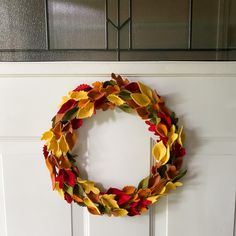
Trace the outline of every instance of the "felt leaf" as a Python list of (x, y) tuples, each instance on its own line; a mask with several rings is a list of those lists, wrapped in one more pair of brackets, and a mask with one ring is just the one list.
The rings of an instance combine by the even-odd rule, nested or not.
[(152, 196), (147, 198), (147, 200), (152, 202), (153, 203), (157, 202), (158, 200), (161, 196), (159, 195), (155, 196)]
[(80, 108), (77, 114), (77, 119), (84, 119), (92, 116), (94, 112), (94, 103), (92, 102), (88, 102), (84, 107)]
[(80, 90), (82, 91), (73, 91), (69, 92), (69, 96), (73, 99), (77, 101), (81, 100), (82, 99), (87, 99), (88, 97), (87, 93), (88, 94), (86, 91)]
[(69, 185), (65, 184), (64, 185), (64, 189), (71, 197), (73, 194), (73, 187)]
[(115, 197), (116, 195), (114, 194), (105, 194), (100, 196), (100, 201), (101, 199), (102, 204), (110, 209), (117, 208), (119, 208), (119, 204), (118, 206), (116, 199), (115, 201)]
[(64, 155), (69, 151), (69, 147), (67, 143), (64, 134), (59, 140), (59, 147), (60, 149)]
[(122, 90), (119, 94), (119, 97), (123, 99), (124, 100), (126, 100), (130, 99), (130, 93), (131, 95), (130, 91), (126, 90)]
[(139, 86), (141, 93), (147, 96), (152, 100), (153, 98), (153, 93), (151, 89), (145, 85), (140, 82), (137, 82)]
[(105, 92), (101, 92), (100, 89), (96, 88), (94, 88), (88, 92), (88, 96), (90, 99), (91, 100), (95, 101), (101, 99), (105, 94)]
[(53, 155), (57, 156), (55, 157), (60, 157), (62, 153), (61, 152), (59, 148), (59, 145), (56, 139), (55, 138), (54, 136), (53, 139), (52, 137), (48, 144), (48, 151), (52, 151)]
[(166, 152), (165, 156), (161, 159), (162, 166), (163, 165), (165, 164), (169, 161), (170, 157), (170, 149), (169, 145), (167, 145)]
[(170, 181), (171, 182), (168, 182), (164, 188), (163, 187), (162, 193), (165, 194), (169, 192), (171, 190), (175, 190), (177, 186), (178, 187), (179, 187), (183, 185), (181, 182), (176, 182), (174, 183)]
[(166, 154), (166, 148), (162, 141), (161, 141), (157, 143), (156, 143), (153, 148), (152, 151), (153, 156), (154, 156), (157, 161), (161, 161), (161, 160)]
[(46, 141), (51, 139), (54, 135), (54, 134), (51, 130), (50, 128), (50, 130), (43, 133), (41, 137), (41, 140), (46, 140)]
[(62, 105), (58, 112), (58, 114), (60, 114), (64, 113), (72, 108), (76, 105), (77, 101), (76, 101), (73, 99), (69, 99), (67, 102)]
[(87, 197), (86, 196), (83, 200), (85, 204), (88, 208), (88, 209), (92, 214), (99, 215), (101, 214), (99, 210), (95, 204)]
[(131, 93), (131, 97), (135, 103), (142, 107), (147, 106), (149, 105), (151, 101), (147, 95), (138, 93)]
[(62, 190), (59, 186), (59, 182), (58, 184), (56, 181), (54, 190), (56, 190), (60, 196), (64, 199), (64, 193), (63, 188)]
[(171, 147), (172, 145), (176, 140), (178, 138), (178, 134), (176, 133), (175, 132), (175, 125), (171, 125), (171, 127), (170, 131), (168, 135), (168, 143)]
[[(168, 130), (165, 124), (164, 124), (160, 122), (161, 123), (158, 123), (158, 125), (156, 127), (157, 132), (161, 135), (163, 136), (167, 136), (168, 132)], [(160, 118), (158, 118), (159, 120), (160, 121)]]
[(64, 115), (61, 120), (64, 122), (64, 121), (68, 121), (74, 119), (76, 116), (77, 112), (79, 108), (77, 107), (75, 107), (67, 111)]
[(111, 213), (115, 216), (119, 217), (120, 216), (124, 216), (128, 214), (128, 211), (125, 209), (114, 209), (114, 211), (113, 209)]
[(69, 150), (72, 150), (76, 142), (76, 134), (74, 133), (67, 133), (65, 137), (66, 139), (66, 141), (69, 147)]
[(100, 190), (94, 186), (94, 182), (85, 180), (78, 180), (78, 184), (79, 182), (83, 187), (85, 191), (86, 194), (90, 194), (88, 193), (92, 192), (96, 194), (99, 194), (100, 192)]
[(129, 195), (133, 194), (136, 190), (137, 189), (133, 186), (126, 186), (123, 188), (123, 192)]
[(143, 189), (148, 187), (149, 180), (149, 176), (147, 176), (147, 177), (141, 180), (138, 186), (138, 189)]
[(187, 171), (186, 169), (185, 171), (181, 172), (174, 178), (173, 178), (172, 182), (174, 182), (174, 183), (180, 179), (184, 176), (186, 175)]
[(149, 113), (146, 107), (138, 107), (136, 110), (139, 116), (143, 119), (148, 119), (149, 117)]
[(133, 112), (133, 110), (129, 105), (125, 104), (121, 105), (118, 107), (125, 112), (129, 113)]
[(73, 194), (72, 198), (78, 203), (82, 203), (83, 201), (80, 197), (74, 194)]
[(111, 94), (107, 96), (108, 101), (109, 101), (113, 103), (118, 106), (122, 105), (123, 103), (124, 105), (124, 100), (121, 99), (121, 98), (114, 94)]
[(182, 147), (183, 145), (184, 139), (183, 126), (180, 127), (182, 128), (180, 128), (178, 136), (177, 141)]

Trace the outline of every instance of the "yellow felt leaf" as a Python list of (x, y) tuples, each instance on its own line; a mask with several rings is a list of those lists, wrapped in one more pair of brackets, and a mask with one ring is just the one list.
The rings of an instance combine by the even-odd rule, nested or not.
[(71, 98), (77, 101), (84, 99), (87, 99), (88, 97), (87, 92), (85, 91), (73, 91), (69, 92), (70, 99)]
[(153, 203), (157, 202), (157, 200), (162, 196), (159, 195), (157, 196), (152, 196), (147, 198), (147, 200), (151, 201)]
[(87, 102), (85, 106), (79, 109), (79, 110), (77, 114), (77, 119), (82, 119), (87, 118), (92, 116), (94, 112), (94, 103), (92, 102)]
[(87, 195), (88, 194), (91, 192), (93, 192), (95, 194), (99, 194), (100, 190), (94, 186), (94, 182), (85, 180), (78, 180), (78, 181), (83, 187)]
[(100, 196), (100, 201), (101, 199), (102, 204), (110, 209), (116, 208), (120, 208), (119, 207), (116, 200), (115, 199), (114, 200), (115, 196), (114, 194), (105, 194)]
[(94, 214), (100, 215), (100, 212), (96, 205), (87, 197), (83, 199), (83, 200), (85, 204), (93, 215)]
[(171, 147), (172, 145), (176, 140), (178, 138), (178, 134), (176, 133), (175, 132), (175, 125), (172, 125), (170, 131), (168, 135), (168, 143)]
[(52, 153), (58, 157), (60, 157), (62, 153), (61, 152), (59, 148), (59, 145), (55, 137), (53, 137), (48, 143), (48, 151), (52, 151)]
[(141, 93), (146, 95), (147, 96), (151, 99), (153, 99), (153, 93), (151, 89), (145, 85), (140, 82), (137, 82), (140, 89)]
[(178, 136), (177, 141), (181, 146), (183, 146), (184, 138), (183, 127), (183, 125), (180, 129)]
[(56, 181), (54, 190), (56, 190), (61, 197), (64, 198), (64, 193), (63, 188), (62, 190), (59, 186), (59, 183), (57, 182)]
[(147, 106), (149, 105), (151, 101), (147, 95), (138, 93), (131, 93), (131, 95), (130, 95), (134, 102), (140, 106), (143, 107), (143, 106)]
[(165, 157), (167, 149), (166, 148), (162, 141), (159, 141), (159, 142), (155, 144), (152, 150), (152, 153), (155, 158), (157, 161), (161, 161), (163, 157)]
[(51, 139), (54, 135), (52, 131), (51, 130), (47, 130), (49, 131), (44, 132), (41, 137), (41, 140), (46, 140), (46, 141)]
[(67, 143), (64, 134), (59, 140), (59, 147), (60, 149), (64, 155), (69, 151), (69, 147)]
[(115, 105), (119, 106), (123, 104), (124, 104), (124, 100), (121, 99), (121, 98), (114, 94), (111, 94), (107, 96), (108, 101), (110, 101), (110, 102), (115, 104)]
[(166, 164), (169, 160), (170, 156), (170, 149), (168, 144), (167, 143), (166, 154), (165, 155), (161, 160), (162, 165)]
[(128, 211), (125, 209), (114, 209), (113, 211), (112, 209), (112, 214), (115, 216), (124, 216), (128, 214)]
[(174, 183), (170, 181), (170, 182), (167, 183), (165, 187), (165, 193), (168, 193), (170, 189), (171, 190), (175, 190), (177, 186), (178, 187), (179, 187), (183, 185), (181, 182), (176, 182)]

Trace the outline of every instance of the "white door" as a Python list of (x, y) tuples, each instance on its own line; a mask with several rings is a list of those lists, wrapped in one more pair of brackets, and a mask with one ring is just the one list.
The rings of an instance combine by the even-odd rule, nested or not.
[[(0, 236), (116, 236), (120, 235), (141, 236), (235, 236), (236, 151), (236, 62), (199, 63), (195, 62), (162, 63), (158, 62), (116, 62), (82, 63), (61, 62), (57, 63), (0, 63)], [(183, 180), (184, 186), (164, 198), (146, 214), (141, 216), (118, 218), (90, 215), (87, 210), (75, 205), (70, 206), (51, 189), (50, 177), (45, 165), (42, 150), (43, 143), (39, 140), (41, 133), (50, 127), (50, 120), (56, 112), (61, 97), (79, 84), (108, 79), (112, 71), (126, 76), (131, 80), (139, 80), (156, 89), (165, 99), (169, 108), (174, 110), (185, 127), (187, 152), (186, 161), (188, 173)], [(150, 166), (150, 135), (144, 122), (136, 116), (116, 111), (108, 111), (99, 113), (87, 122), (79, 134), (78, 154), (80, 154), (79, 166), (88, 173), (89, 178), (108, 187), (121, 187), (128, 184), (135, 185), (148, 174)]]

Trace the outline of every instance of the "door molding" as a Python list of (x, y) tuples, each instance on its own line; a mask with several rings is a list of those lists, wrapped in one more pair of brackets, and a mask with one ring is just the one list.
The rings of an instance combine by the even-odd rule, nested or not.
[(0, 63), (0, 78), (5, 77), (15, 77), (19, 78), (24, 77), (48, 77), (46, 76), (55, 77), (76, 77), (80, 76), (87, 77), (93, 76), (100, 77), (108, 76), (112, 72), (124, 75), (139, 77), (139, 76), (152, 77), (206, 77), (204, 76), (213, 77), (236, 77), (236, 62), (185, 62), (187, 61), (179, 62), (163, 62), (141, 61), (136, 62), (6, 62)]

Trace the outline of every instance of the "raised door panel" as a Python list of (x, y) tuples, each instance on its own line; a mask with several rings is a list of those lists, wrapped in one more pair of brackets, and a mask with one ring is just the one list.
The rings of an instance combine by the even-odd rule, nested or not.
[[(233, 235), (235, 220), (235, 152), (236, 128), (235, 124), (236, 112), (235, 77), (236, 73), (234, 63), (162, 63), (78, 63), (73, 64), (61, 63), (49, 63), (36, 64), (32, 63), (27, 70), (24, 64), (15, 66), (13, 71), (8, 64), (1, 70), (0, 89), (0, 104), (2, 115), (0, 119), (0, 149), (1, 153), (0, 184), (0, 207), (5, 210), (0, 212), (0, 231), (5, 236), (15, 236), (15, 230), (20, 231), (20, 236), (27, 235), (34, 230), (36, 235), (52, 235), (52, 230), (57, 235), (87, 236), (126, 235), (166, 235), (170, 236), (191, 235), (217, 236), (226, 235)], [(50, 119), (56, 111), (61, 97), (80, 83), (88, 83), (109, 78), (110, 72), (120, 72), (126, 74), (130, 80), (139, 80), (158, 90), (164, 97), (169, 107), (175, 110), (181, 121), (186, 127), (187, 165), (189, 172), (183, 181), (185, 186), (161, 200), (158, 204), (143, 216), (130, 218), (99, 217), (88, 214), (86, 210), (74, 204), (70, 206), (51, 191), (50, 180), (42, 156), (42, 143), (38, 142), (40, 134), (50, 126)], [(78, 164), (83, 169), (82, 173), (105, 187), (121, 187), (126, 184), (135, 184), (148, 173), (151, 162), (150, 151), (151, 145), (150, 136), (144, 122), (135, 116), (123, 113), (118, 111), (98, 112), (94, 117), (86, 122), (79, 133), (79, 142), (77, 146)]]

